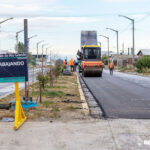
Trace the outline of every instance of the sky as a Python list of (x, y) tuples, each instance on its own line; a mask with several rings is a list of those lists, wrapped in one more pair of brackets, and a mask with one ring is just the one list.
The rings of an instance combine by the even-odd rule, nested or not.
[[(29, 51), (36, 55), (36, 42), (43, 40), (48, 44), (49, 50), (51, 50), (58, 55), (70, 57), (75, 56), (78, 49), (80, 49), (80, 36), (81, 30), (93, 30), (97, 31), (98, 35), (101, 34), (110, 37), (110, 50), (116, 53), (116, 37), (115, 32), (110, 31), (105, 29), (108, 27), (119, 31), (119, 49), (121, 52), (124, 44), (124, 50), (127, 51), (127, 49), (132, 47), (132, 25), (130, 21), (117, 15), (124, 15), (129, 17), (135, 19), (135, 47), (136, 53), (140, 49), (150, 48), (150, 6), (150, 0), (4, 0), (0, 0), (0, 21), (1, 21), (10, 17), (14, 17), (14, 19), (1, 24), (0, 29), (0, 50), (13, 50), (17, 39), (15, 37), (17, 31), (23, 30), (23, 20), (28, 18), (29, 37), (36, 34), (38, 36), (30, 40)], [(107, 42), (105, 38), (98, 36), (98, 41), (102, 43), (102, 50), (105, 51), (107, 50)], [(23, 33), (19, 33), (19, 41), (24, 42), (23, 36), (24, 37)], [(41, 50), (41, 44), (39, 48)]]

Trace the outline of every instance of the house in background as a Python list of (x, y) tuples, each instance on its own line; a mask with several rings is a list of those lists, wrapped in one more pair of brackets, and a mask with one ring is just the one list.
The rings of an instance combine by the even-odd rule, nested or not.
[(139, 50), (140, 51), (136, 54), (139, 56), (150, 56), (150, 49), (143, 49)]

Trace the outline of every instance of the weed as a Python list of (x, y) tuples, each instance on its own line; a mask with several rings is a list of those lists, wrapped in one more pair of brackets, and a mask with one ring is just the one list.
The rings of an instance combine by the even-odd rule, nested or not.
[(52, 104), (55, 102), (52, 101), (43, 101), (42, 104), (44, 106), (47, 108)]
[(54, 112), (59, 112), (60, 111), (59, 107), (55, 106), (56, 107), (53, 107), (51, 111)]
[(76, 109), (73, 105), (69, 105), (71, 106), (68, 106), (68, 109), (72, 111), (75, 111)]
[[(65, 93), (61, 91), (51, 91), (45, 90), (42, 92), (42, 96), (49, 97), (50, 98), (57, 97), (61, 97), (65, 95)], [(40, 95), (39, 91), (35, 91), (34, 93), (33, 91), (33, 95), (38, 96)]]
[(46, 88), (67, 88), (64, 86), (51, 86), (47, 85)]

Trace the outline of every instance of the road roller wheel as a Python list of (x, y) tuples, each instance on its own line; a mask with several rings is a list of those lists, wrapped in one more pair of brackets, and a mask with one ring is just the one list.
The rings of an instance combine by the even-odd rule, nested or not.
[(102, 71), (99, 76), (100, 77), (102, 77)]
[(85, 71), (82, 71), (82, 76), (86, 77), (86, 75)]

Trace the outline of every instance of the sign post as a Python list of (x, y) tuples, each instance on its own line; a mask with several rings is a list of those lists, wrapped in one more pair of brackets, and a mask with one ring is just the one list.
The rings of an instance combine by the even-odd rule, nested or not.
[(0, 57), (0, 82), (6, 83), (9, 82), (15, 82), (15, 87), (16, 99), (15, 116), (14, 128), (15, 130), (19, 128), (23, 123), (26, 119), (26, 117), (23, 111), (23, 109), (21, 105), (19, 91), (19, 83), (17, 82), (24, 82), (28, 81), (27, 68), (27, 58), (26, 54), (1, 54)]

